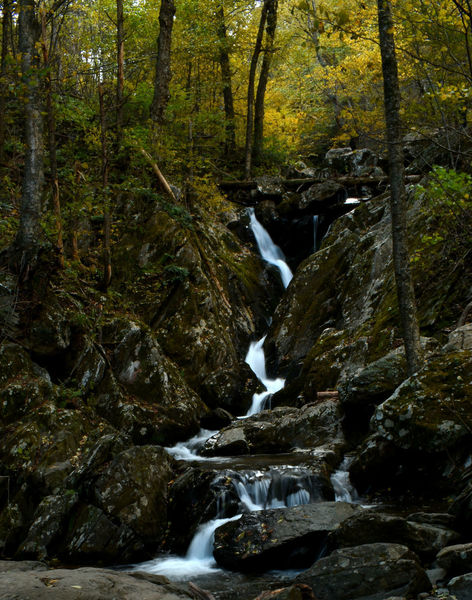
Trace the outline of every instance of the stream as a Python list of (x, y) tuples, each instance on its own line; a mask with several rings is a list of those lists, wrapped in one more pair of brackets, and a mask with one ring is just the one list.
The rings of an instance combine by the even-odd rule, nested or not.
[[(218, 567), (213, 557), (213, 543), (215, 530), (225, 523), (240, 518), (243, 512), (257, 511), (272, 508), (286, 508), (323, 500), (319, 485), (319, 481), (310, 468), (296, 464), (305, 462), (303, 457), (296, 454), (284, 455), (229, 457), (204, 457), (198, 454), (199, 450), (217, 431), (201, 430), (197, 435), (166, 450), (177, 460), (206, 465), (217, 472), (213, 484), (216, 490), (221, 477), (230, 481), (239, 501), (238, 514), (231, 516), (227, 515), (224, 491), (218, 498), (218, 513), (215, 518), (199, 526), (184, 556), (174, 556), (160, 557), (134, 566), (134, 569), (165, 576), (174, 581), (192, 580), (209, 589), (214, 588), (213, 574), (220, 580), (225, 571)], [(250, 408), (240, 419), (248, 418), (266, 408), (271, 396), (284, 387), (285, 380), (281, 378), (270, 379), (267, 375), (263, 345), (266, 338), (265, 334), (261, 339), (251, 342), (245, 360), (265, 388), (263, 392), (254, 394)], [(283, 285), (286, 289), (293, 276), (282, 252), (255, 216), (255, 210), (249, 209), (250, 225), (262, 258), (279, 270)], [(336, 500), (357, 501), (357, 494), (349, 482), (348, 469), (349, 463), (347, 458), (331, 478)], [(292, 571), (272, 573), (276, 579), (293, 576)], [(314, 249), (317, 245), (316, 235), (318, 220), (314, 218)], [(239, 574), (244, 581), (247, 576)]]

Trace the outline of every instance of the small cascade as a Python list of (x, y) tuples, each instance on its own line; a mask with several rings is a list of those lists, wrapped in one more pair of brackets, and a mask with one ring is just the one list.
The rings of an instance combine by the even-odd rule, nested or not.
[(346, 456), (339, 467), (338, 470), (333, 473), (331, 477), (331, 481), (335, 494), (335, 501), (356, 502), (359, 498), (358, 493), (350, 481), (348, 469), (352, 461), (351, 457)]
[(318, 248), (318, 233), (319, 215), (313, 215), (313, 244), (313, 251), (316, 252)]
[(258, 248), (262, 258), (279, 269), (284, 287), (286, 288), (289, 284), (293, 276), (291, 269), (287, 264), (282, 250), (274, 243), (266, 230), (256, 218), (254, 208), (250, 208), (249, 211), (251, 228), (254, 234)]
[(322, 498), (318, 478), (306, 470), (299, 468), (284, 467), (267, 471), (234, 472), (226, 475), (231, 477), (232, 483), (240, 501), (242, 510), (255, 511), (271, 508), (287, 508), (318, 501)]
[(266, 336), (255, 342), (251, 342), (245, 361), (249, 366), (266, 389), (264, 392), (253, 394), (252, 403), (245, 417), (247, 417), (255, 414), (266, 408), (266, 403), (269, 397), (284, 387), (285, 380), (281, 378), (271, 379), (267, 379), (265, 364), (265, 356), (263, 346)]
[(211, 436), (217, 433), (217, 431), (213, 431), (201, 429), (199, 433), (185, 442), (178, 442), (174, 447), (167, 447), (164, 449), (177, 460), (191, 461), (196, 460), (211, 460), (213, 459), (203, 457), (198, 454), (199, 450)]

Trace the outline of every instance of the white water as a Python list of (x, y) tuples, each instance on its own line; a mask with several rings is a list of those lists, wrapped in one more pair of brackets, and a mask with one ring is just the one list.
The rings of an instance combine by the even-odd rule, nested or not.
[(289, 284), (293, 276), (292, 272), (286, 262), (282, 250), (275, 244), (274, 244), (270, 236), (260, 222), (256, 219), (254, 208), (250, 208), (249, 211), (251, 228), (254, 234), (258, 248), (262, 258), (279, 269), (284, 287), (286, 288)]
[(345, 457), (339, 468), (331, 477), (331, 481), (335, 494), (335, 501), (356, 502), (358, 499), (358, 493), (350, 481), (348, 469), (352, 461), (352, 457)]
[(252, 403), (245, 417), (253, 415), (264, 409), (268, 397), (280, 390), (284, 387), (285, 379), (280, 378), (272, 379), (268, 379), (266, 374), (265, 357), (263, 346), (266, 336), (255, 342), (251, 342), (245, 361), (264, 386), (266, 388), (264, 392), (253, 394)]
[(206, 458), (198, 455), (198, 451), (211, 436), (217, 433), (217, 431), (213, 431), (202, 429), (198, 434), (186, 441), (177, 443), (174, 447), (166, 447), (165, 450), (175, 458), (178, 460), (190, 461), (197, 460), (203, 461), (208, 460), (212, 460), (212, 458)]
[(314, 233), (313, 238), (314, 236), (313, 251), (315, 252), (317, 251), (318, 237), (318, 230), (319, 216), (314, 214), (313, 219), (313, 227)]
[(213, 556), (213, 551), (214, 533), (217, 528), (230, 521), (238, 519), (242, 515), (237, 515), (230, 518), (221, 518), (215, 519), (201, 525), (198, 529), (189, 547), (185, 557), (171, 556), (165, 559), (160, 558), (136, 565), (135, 570), (142, 570), (149, 573), (165, 575), (173, 580), (186, 580), (196, 576), (216, 572), (222, 570), (217, 566)]

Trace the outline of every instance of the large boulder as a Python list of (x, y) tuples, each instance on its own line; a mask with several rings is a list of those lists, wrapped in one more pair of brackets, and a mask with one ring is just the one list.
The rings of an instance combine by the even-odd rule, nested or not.
[(326, 540), (328, 533), (336, 528), (346, 519), (359, 510), (358, 506), (342, 502), (321, 502), (284, 509), (273, 509), (243, 514), (239, 520), (229, 522), (217, 529), (215, 533), (214, 555), (217, 563), (226, 568), (243, 571), (260, 571), (277, 568), (300, 568), (311, 564), (318, 556)]
[(230, 426), (225, 428), (207, 441), (202, 451), (203, 455), (224, 455), (247, 454), (276, 453), (287, 452), (296, 448), (309, 448), (321, 446), (329, 442), (332, 446), (343, 445), (343, 440), (341, 424), (342, 415), (335, 399), (330, 398), (319, 402), (306, 405), (299, 409), (282, 407), (264, 411), (245, 419), (236, 421)]
[(472, 572), (472, 543), (468, 543), (466, 544), (459, 544), (445, 547), (438, 552), (436, 559), (439, 566), (445, 570), (450, 577), (460, 575)]
[(125, 598), (129, 600), (186, 600), (199, 598), (196, 586), (193, 590), (190, 586), (172, 584), (164, 578), (138, 572), (130, 573), (94, 568), (66, 569), (49, 569), (41, 563), (22, 562), (12, 563), (1, 561), (0, 566), (0, 600), (62, 600), (66, 597), (70, 600), (114, 600), (118, 598)]
[(380, 542), (395, 543), (405, 545), (421, 557), (431, 559), (442, 548), (460, 539), (460, 535), (455, 531), (449, 528), (435, 524), (422, 523), (405, 518), (369, 510), (357, 514), (343, 522), (340, 526), (332, 535), (330, 541), (330, 546), (340, 548)]
[(381, 600), (392, 597), (415, 597), (419, 593), (427, 591), (431, 588), (431, 584), (416, 555), (404, 546), (396, 544), (375, 543), (335, 551), (330, 555), (319, 560), (305, 572), (296, 577), (296, 581), (310, 585), (313, 589), (315, 596), (318, 600)]
[(472, 390), (470, 375), (472, 368), (472, 352), (464, 350), (456, 352), (445, 351), (427, 361), (423, 369), (402, 383), (388, 399), (377, 407), (371, 421), (371, 434), (360, 449), (350, 469), (354, 484), (362, 489), (372, 485), (390, 487), (397, 485), (407, 485), (412, 487), (429, 486), (431, 493), (451, 489), (451, 474), (460, 475), (464, 464), (469, 455), (468, 447), (471, 435), (468, 424), (471, 420)]

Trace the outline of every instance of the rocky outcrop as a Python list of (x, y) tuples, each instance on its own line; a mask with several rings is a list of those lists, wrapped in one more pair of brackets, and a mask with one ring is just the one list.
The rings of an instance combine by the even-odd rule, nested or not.
[(340, 502), (322, 502), (285, 509), (269, 510), (245, 514), (238, 520), (229, 522), (216, 530), (215, 535), (214, 555), (217, 563), (226, 568), (243, 571), (260, 571), (277, 568), (299, 568), (311, 564), (318, 556), (326, 540), (327, 534), (358, 510), (358, 506)]
[[(340, 526), (330, 537), (329, 546), (340, 548), (380, 542), (401, 544), (407, 547), (424, 559), (432, 559), (440, 549), (460, 539), (459, 533), (443, 525), (414, 521), (407, 518), (400, 517), (374, 511), (363, 511), (343, 522)], [(439, 514), (437, 520), (441, 521)]]
[(460, 544), (444, 547), (437, 555), (436, 560), (439, 566), (445, 570), (449, 577), (466, 574), (472, 572), (472, 543)]
[(417, 556), (406, 547), (396, 544), (368, 544), (335, 551), (330, 555), (317, 561), (310, 569), (296, 577), (296, 581), (311, 585), (317, 600), (379, 600), (392, 597), (415, 597), (418, 593), (428, 591), (431, 585), (425, 571), (421, 568)]
[(437, 491), (440, 486), (447, 489), (451, 487), (451, 476), (457, 463), (459, 469), (455, 474), (461, 474), (462, 465), (469, 456), (468, 446), (470, 434), (472, 388), (470, 384), (470, 373), (472, 369), (472, 353), (468, 351), (451, 352), (445, 351), (428, 361), (423, 369), (400, 385), (391, 397), (378, 406), (371, 420), (371, 434), (361, 447), (351, 468), (352, 480), (362, 489), (374, 482), (379, 486), (399, 485), (417, 487), (431, 482), (431, 473), (435, 472), (434, 485)]
[(80, 600), (84, 598), (91, 600), (114, 600), (118, 598), (125, 598), (131, 600), (195, 600), (199, 597), (197, 592), (188, 585), (182, 585), (172, 584), (165, 578), (138, 572), (130, 573), (95, 568), (65, 569), (49, 570), (43, 563), (16, 563), (0, 562), (0, 600), (61, 600), (67, 597), (70, 600)]
[(298, 448), (312, 448), (322, 446), (329, 441), (330, 445), (341, 447), (343, 443), (343, 439), (341, 427), (341, 415), (338, 404), (334, 398), (306, 405), (300, 410), (296, 409), (278, 408), (261, 412), (251, 417), (236, 421), (230, 426), (224, 429), (207, 441), (201, 453), (210, 456), (225, 455), (276, 453), (282, 453)]

